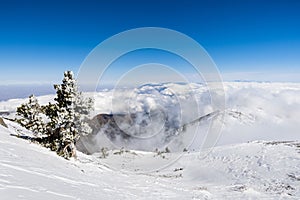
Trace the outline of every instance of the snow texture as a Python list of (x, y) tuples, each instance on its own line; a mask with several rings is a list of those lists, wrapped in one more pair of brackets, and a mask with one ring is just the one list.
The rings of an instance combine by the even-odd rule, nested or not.
[[(8, 129), (0, 126), (0, 154), (1, 158), (0, 167), (0, 195), (2, 200), (19, 199), (91, 199), (218, 199), (300, 199), (300, 144), (295, 142), (255, 142), (217, 147), (204, 158), (200, 158), (198, 153), (180, 153), (181, 158), (172, 164), (168, 161), (174, 157), (178, 157), (179, 153), (163, 153), (132, 151), (108, 151), (106, 158), (101, 158), (102, 154), (86, 155), (78, 152), (77, 160), (66, 160), (58, 156), (53, 152), (36, 144), (10, 136), (10, 134), (31, 134), (13, 122), (5, 121), (8, 125)], [(163, 164), (167, 166), (160, 170), (153, 170)], [(153, 172), (142, 172), (147, 168)], [(110, 166), (120, 166), (115, 168)]]

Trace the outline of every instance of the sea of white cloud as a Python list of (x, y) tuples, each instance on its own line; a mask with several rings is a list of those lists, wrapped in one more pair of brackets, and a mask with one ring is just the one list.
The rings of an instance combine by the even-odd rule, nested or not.
[[(200, 149), (210, 132), (210, 127), (213, 121), (218, 121), (218, 126), (222, 126), (217, 143), (219, 145), (244, 142), (256, 140), (300, 140), (299, 126), (300, 112), (300, 84), (296, 83), (269, 83), (247, 82), (224, 82), (225, 100), (226, 105), (223, 111), (221, 109), (219, 115), (224, 117), (217, 117), (213, 119), (206, 119), (199, 124), (189, 127), (184, 134), (178, 133), (178, 129), (183, 125), (199, 117), (217, 110), (211, 103), (211, 91), (203, 84), (184, 84), (176, 83), (154, 84), (149, 84), (133, 89), (122, 89), (114, 90), (108, 89), (93, 93), (89, 93), (95, 100), (95, 109), (91, 116), (102, 113), (125, 114), (135, 114), (135, 117), (130, 125), (119, 121), (118, 125), (128, 134), (135, 137), (131, 142), (126, 144), (129, 148), (152, 150), (155, 146), (162, 147), (168, 145), (175, 150), (179, 150), (186, 147), (193, 149)], [(12, 99), (0, 102), (0, 111), (5, 111), (14, 112), (17, 106), (26, 101), (26, 99)], [(53, 99), (54, 95), (39, 96), (38, 98), (41, 104), (46, 104)], [(100, 136), (98, 145), (108, 145), (106, 140)], [(121, 140), (112, 144), (118, 147), (124, 145)]]

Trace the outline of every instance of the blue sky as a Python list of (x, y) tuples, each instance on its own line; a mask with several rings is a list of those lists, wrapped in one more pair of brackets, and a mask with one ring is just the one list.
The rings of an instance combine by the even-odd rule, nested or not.
[(184, 33), (198, 41), (207, 51), (213, 59), (226, 80), (237, 80), (300, 81), (300, 1), (294, 0), (288, 0), (258, 1), (254, 0), (234, 1), (220, 1), (212, 0), (208, 1), (148, 0), (141, 1), (135, 0), (125, 0), (81, 1), (77, 0), (47, 1), (26, 1), (9, 0), (0, 2), (0, 84), (49, 83), (55, 83), (61, 80), (63, 70), (69, 69), (77, 71), (81, 63), (90, 51), (102, 41), (115, 34), (129, 29), (149, 26), (170, 28)]

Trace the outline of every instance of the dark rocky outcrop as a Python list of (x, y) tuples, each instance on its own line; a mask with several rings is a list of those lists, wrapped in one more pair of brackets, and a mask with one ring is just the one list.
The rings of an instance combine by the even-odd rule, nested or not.
[[(101, 151), (102, 146), (99, 145), (105, 143), (110, 143), (114, 146), (119, 146), (120, 144), (124, 147), (128, 147), (127, 144), (131, 145), (131, 144), (136, 142), (140, 143), (139, 149), (143, 149), (143, 144), (147, 144), (147, 140), (155, 142), (157, 138), (157, 135), (160, 139), (159, 143), (157, 143), (158, 147), (162, 146), (170, 141), (175, 137), (182, 132), (185, 132), (186, 128), (200, 122), (209, 120), (209, 119), (219, 115), (219, 111), (216, 111), (200, 117), (190, 122), (180, 126), (180, 124), (175, 118), (171, 119), (166, 115), (161, 115), (157, 112), (153, 112), (152, 114), (146, 113), (122, 114), (99, 114), (94, 117), (89, 122), (89, 124), (92, 129), (92, 133), (86, 136), (81, 136), (76, 145), (78, 150), (88, 154)], [(159, 125), (160, 129), (151, 129), (151, 122), (155, 124), (155, 125)], [(153, 135), (147, 135), (147, 132), (153, 132), (157, 134)], [(106, 139), (106, 142), (100, 141)], [(103, 137), (104, 134), (107, 137)]]
[(165, 132), (166, 134), (171, 136), (175, 134), (176, 129), (172, 127), (175, 127), (172, 122), (171, 124), (166, 117), (153, 113), (151, 115), (147, 113), (136, 113), (132, 114), (99, 114), (94, 117), (89, 123), (92, 129), (92, 133), (87, 136), (81, 136), (76, 145), (78, 150), (87, 153), (93, 153), (101, 150), (101, 147), (98, 147), (100, 139), (105, 139), (100, 136), (104, 134), (106, 137), (108, 142), (112, 144), (117, 144), (117, 147), (121, 142), (125, 147), (129, 142), (134, 142), (141, 136), (147, 137), (146, 133), (148, 128), (153, 119), (160, 119), (161, 125), (161, 132)]
[(0, 116), (0, 125), (4, 126), (4, 127), (8, 128), (7, 124), (6, 124), (2, 118)]
[(10, 112), (6, 111), (0, 111), (0, 116), (7, 116), (11, 113)]
[(89, 123), (90, 125), (93, 130), (92, 135), (94, 135), (98, 133), (98, 132), (102, 130), (106, 135), (109, 139), (113, 140), (118, 136), (119, 136), (124, 139), (130, 138), (131, 136), (123, 131), (124, 130), (123, 128), (125, 127), (120, 128), (119, 126), (123, 124), (129, 126), (133, 125), (133, 121), (136, 117), (135, 115), (131, 114), (132, 115), (120, 114), (97, 114)]
[(124, 141), (128, 140), (132, 137), (131, 136), (122, 130), (119, 126), (122, 122), (122, 124), (126, 124), (130, 126), (132, 123), (132, 119), (133, 115), (131, 116), (123, 114), (98, 114), (89, 121), (89, 124), (92, 129), (92, 133), (86, 136), (81, 136), (79, 140), (77, 141), (76, 146), (78, 150), (88, 154), (90, 154), (101, 150), (102, 147), (98, 147), (97, 144), (97, 139), (99, 135), (98, 135), (101, 131), (101, 134), (105, 134), (105, 135), (108, 139), (109, 140), (113, 142), (118, 137)]

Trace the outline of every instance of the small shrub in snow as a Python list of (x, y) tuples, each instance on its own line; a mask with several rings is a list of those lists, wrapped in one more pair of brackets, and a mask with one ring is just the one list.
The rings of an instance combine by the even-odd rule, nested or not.
[(101, 147), (101, 152), (102, 156), (101, 154), (100, 158), (105, 158), (109, 156), (108, 149), (104, 147), (102, 149)]

